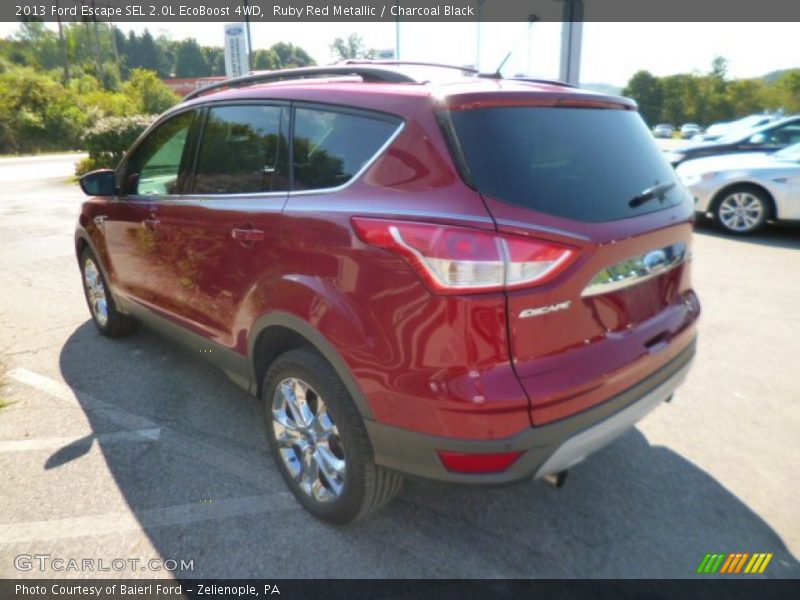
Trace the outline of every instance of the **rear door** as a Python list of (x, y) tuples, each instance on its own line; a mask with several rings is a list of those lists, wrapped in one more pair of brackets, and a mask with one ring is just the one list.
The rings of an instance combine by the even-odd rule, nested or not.
[(636, 111), (614, 108), (537, 106), (523, 105), (453, 110), (449, 112), (467, 178), (480, 191), (500, 231), (563, 243), (576, 249), (579, 257), (567, 270), (545, 285), (507, 292), (509, 335), (515, 369), (530, 398), (532, 420), (535, 425), (553, 421), (586, 409), (635, 384), (680, 352), (690, 342), (680, 335), (693, 320), (696, 309), (687, 267), (692, 229), (691, 200), (653, 142), (649, 132)]

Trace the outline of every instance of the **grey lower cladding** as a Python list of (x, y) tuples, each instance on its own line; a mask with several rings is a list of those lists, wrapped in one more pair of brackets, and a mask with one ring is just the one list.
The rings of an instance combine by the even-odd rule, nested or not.
[[(686, 378), (695, 354), (695, 338), (676, 357), (645, 379), (610, 399), (590, 409), (550, 424), (534, 427), (508, 438), (493, 440), (466, 440), (433, 436), (386, 425), (370, 420), (364, 421), (373, 446), (376, 464), (411, 476), (456, 483), (477, 484), (505, 484), (560, 472), (576, 464), (592, 453), (607, 445), (626, 432), (658, 405), (672, 396)], [(497, 473), (473, 474), (448, 471), (438, 459), (437, 450), (467, 453), (497, 453), (519, 451), (524, 452), (507, 470)]]

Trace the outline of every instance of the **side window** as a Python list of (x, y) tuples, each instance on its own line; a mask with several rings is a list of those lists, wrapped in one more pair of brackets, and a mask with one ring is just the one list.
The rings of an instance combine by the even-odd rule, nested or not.
[(288, 119), (284, 109), (279, 106), (242, 105), (210, 108), (203, 132), (195, 175), (193, 193), (200, 194), (226, 194), (283, 191), (288, 189), (288, 149), (286, 133)]
[(176, 194), (180, 188), (181, 166), (188, 136), (194, 117), (194, 111), (188, 111), (180, 114), (159, 125), (136, 149), (127, 162), (120, 182), (123, 194), (152, 196)]
[(294, 189), (301, 190), (332, 188), (348, 182), (378, 151), (399, 127), (400, 122), (383, 119), (319, 109), (297, 108), (295, 114), (293, 145)]
[(770, 134), (769, 141), (772, 143), (790, 145), (800, 141), (800, 124), (789, 124), (774, 130)]

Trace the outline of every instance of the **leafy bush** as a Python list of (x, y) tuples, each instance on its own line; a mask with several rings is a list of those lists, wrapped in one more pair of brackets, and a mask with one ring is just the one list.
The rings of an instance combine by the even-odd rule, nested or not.
[(89, 129), (83, 137), (84, 145), (89, 154), (88, 158), (81, 161), (76, 165), (76, 174), (81, 175), (86, 172), (99, 168), (114, 168), (118, 164), (125, 152), (138, 137), (155, 119), (155, 115), (135, 115), (122, 117), (118, 116), (101, 118), (94, 126)]
[(114, 168), (115, 164), (111, 163), (107, 158), (100, 158), (98, 159), (88, 156), (79, 160), (75, 165), (75, 174), (78, 178), (87, 173), (98, 169), (107, 168)]
[(0, 152), (34, 152), (75, 148), (87, 118), (86, 111), (81, 109), (74, 94), (56, 81), (30, 68), (13, 68), (0, 74)]

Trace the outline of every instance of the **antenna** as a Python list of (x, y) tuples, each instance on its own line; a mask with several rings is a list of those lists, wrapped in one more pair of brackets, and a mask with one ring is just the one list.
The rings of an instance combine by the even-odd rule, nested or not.
[(496, 69), (494, 73), (496, 78), (502, 78), (501, 71), (503, 67), (518, 47), (526, 33), (530, 31), (531, 26), (541, 19), (535, 14), (530, 14), (528, 18), (528, 28), (518, 39), (511, 49)]

